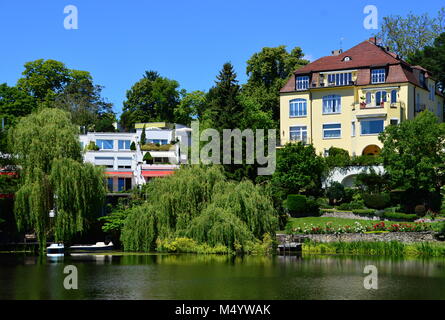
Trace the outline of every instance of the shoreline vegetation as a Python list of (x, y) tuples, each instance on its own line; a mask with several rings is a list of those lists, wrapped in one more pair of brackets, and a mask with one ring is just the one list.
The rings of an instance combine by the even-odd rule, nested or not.
[(385, 242), (383, 241), (366, 241), (344, 242), (335, 242), (323, 243), (308, 241), (303, 244), (302, 249), (303, 253), (308, 254), (333, 254), (366, 255), (392, 257), (440, 257), (445, 258), (445, 243), (422, 242), (410, 243), (409, 244), (396, 241)]

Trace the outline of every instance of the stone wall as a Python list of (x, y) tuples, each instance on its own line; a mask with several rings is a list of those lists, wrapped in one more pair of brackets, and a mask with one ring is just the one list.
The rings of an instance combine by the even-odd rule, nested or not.
[(335, 234), (322, 234), (300, 235), (293, 235), (277, 234), (277, 240), (279, 244), (294, 242), (300, 243), (305, 241), (306, 239), (318, 242), (337, 242), (341, 241), (343, 242), (366, 241), (399, 241), (405, 243), (432, 241), (437, 241), (434, 236), (434, 232), (391, 232), (387, 233), (357, 233)]

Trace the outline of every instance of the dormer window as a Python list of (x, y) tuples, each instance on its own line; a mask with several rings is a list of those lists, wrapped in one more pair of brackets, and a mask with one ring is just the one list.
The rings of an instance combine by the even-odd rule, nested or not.
[(382, 68), (383, 69), (373, 69), (371, 72), (371, 83), (373, 84), (384, 83), (386, 78), (386, 70)]
[(309, 76), (298, 76), (296, 79), (296, 89), (299, 90), (307, 90), (309, 86)]
[(342, 60), (345, 62), (351, 61), (353, 59), (351, 57), (347, 56)]

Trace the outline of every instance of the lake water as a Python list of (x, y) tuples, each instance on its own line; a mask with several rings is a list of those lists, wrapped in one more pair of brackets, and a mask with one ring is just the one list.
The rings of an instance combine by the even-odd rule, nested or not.
[[(209, 299), (359, 299), (445, 299), (445, 259), (433, 260), (378, 258), (372, 257), (304, 255), (300, 257), (252, 257), (239, 257), (192, 255), (88, 255), (72, 257), (66, 256), (56, 262), (44, 257), (24, 256), (8, 254), (0, 254), (0, 299)], [(378, 270), (378, 290), (366, 290), (363, 285), (364, 269), (366, 265), (375, 265)], [(65, 276), (63, 272), (66, 265), (75, 265), (78, 271), (78, 290), (65, 290), (63, 284)]]

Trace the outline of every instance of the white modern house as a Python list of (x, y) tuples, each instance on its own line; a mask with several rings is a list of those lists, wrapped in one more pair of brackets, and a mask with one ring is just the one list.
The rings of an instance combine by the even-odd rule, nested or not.
[[(152, 178), (173, 174), (180, 164), (187, 162), (187, 150), (191, 144), (191, 129), (183, 125), (160, 122), (155, 123), (139, 123), (135, 124), (136, 131), (132, 133), (115, 132), (111, 133), (90, 132), (79, 136), (81, 146), (84, 151), (84, 161), (92, 163), (98, 166), (104, 166), (109, 192), (124, 192), (147, 182)], [(145, 128), (146, 139), (145, 145), (141, 146), (141, 135)], [(147, 158), (147, 152), (152, 156)], [(91, 145), (96, 146), (91, 150)]]

